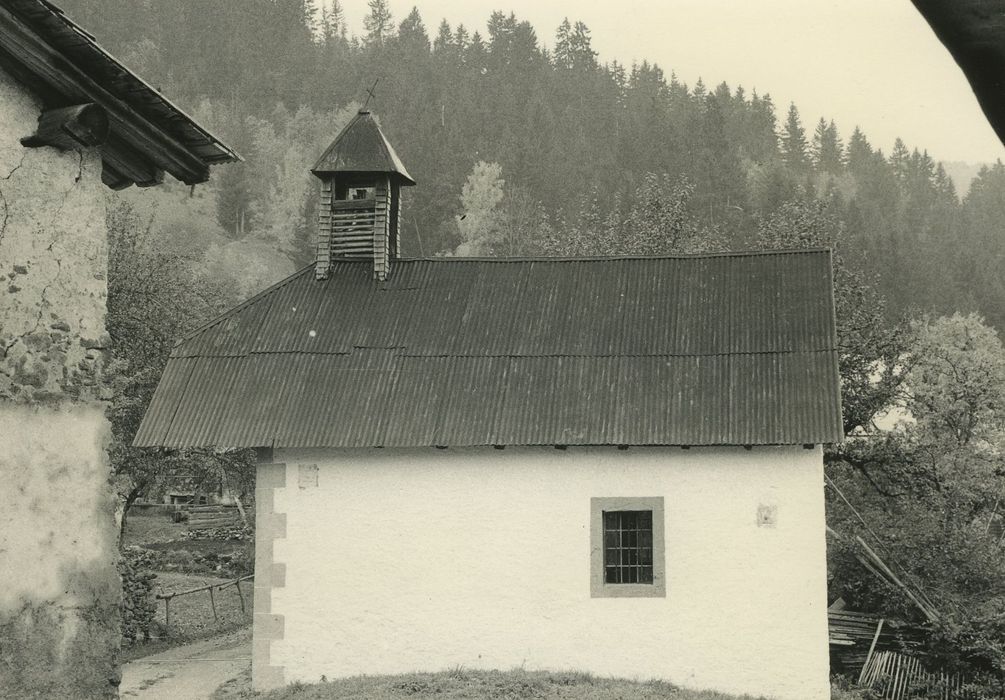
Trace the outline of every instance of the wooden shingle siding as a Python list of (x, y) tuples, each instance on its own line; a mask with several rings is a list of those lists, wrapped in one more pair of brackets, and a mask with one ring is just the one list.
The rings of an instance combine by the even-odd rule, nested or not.
[(375, 217), (373, 229), (373, 254), (374, 268), (373, 272), (374, 278), (382, 281), (386, 279), (389, 266), (389, 223), (390, 183), (387, 177), (380, 179), (376, 188), (376, 194)]
[(377, 206), (374, 200), (361, 200), (337, 201), (332, 210), (331, 258), (353, 258), (371, 260), (374, 254), (374, 233), (377, 220)]
[(329, 270), (331, 253), (332, 201), (332, 180), (325, 178), (322, 182), (319, 204), (316, 260), (315, 267), (315, 277), (319, 280), (326, 278)]
[(393, 238), (392, 258), (401, 257), (401, 188), (392, 190), (392, 215), (393, 225), (391, 231), (391, 235)]

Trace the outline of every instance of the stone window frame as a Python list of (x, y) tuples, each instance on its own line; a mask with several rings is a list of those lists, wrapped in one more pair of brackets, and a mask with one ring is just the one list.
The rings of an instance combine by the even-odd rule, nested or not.
[[(640, 597), (666, 598), (665, 537), (665, 518), (664, 497), (592, 497), (590, 501), (590, 540), (591, 544), (590, 573), (591, 598), (617, 598)], [(604, 571), (604, 537), (603, 516), (604, 512), (617, 511), (648, 511), (652, 511), (653, 535), (653, 583), (632, 583), (609, 584), (605, 582)]]

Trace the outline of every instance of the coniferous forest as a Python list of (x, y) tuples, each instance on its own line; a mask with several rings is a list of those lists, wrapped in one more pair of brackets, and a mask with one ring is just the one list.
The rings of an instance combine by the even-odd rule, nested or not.
[[(548, 31), (497, 11), (478, 29), (419, 15), (392, 17), (385, 0), (367, 0), (364, 36), (349, 35), (339, 0), (128, 0), (61, 0), (63, 8), (112, 52), (244, 156), (244, 163), (214, 168), (210, 183), (189, 189), (179, 183), (109, 194), (108, 326), (121, 377), (111, 409), (113, 469), (125, 509), (174, 470), (242, 479), (253, 473), (246, 456), (193, 451), (164, 455), (129, 447), (174, 341), (183, 333), (312, 261), (318, 187), (308, 168), (374, 91), (369, 104), (418, 186), (405, 189), (401, 231), (405, 256), (664, 254), (736, 249), (832, 246), (845, 443), (826, 447), (829, 597), (889, 618), (923, 619), (913, 600), (923, 599), (940, 612), (931, 649), (945, 668), (1005, 676), (1005, 461), (1005, 353), (999, 335), (1005, 327), (1005, 164), (983, 167), (971, 182), (956, 184), (921, 144), (897, 143), (884, 153), (854, 124), (841, 124), (720, 80), (685, 85), (668, 66), (607, 62), (592, 49), (590, 28), (571, 19)], [(863, 536), (883, 554), (913, 598), (864, 569), (853, 536)], [(912, 419), (894, 430), (877, 430), (877, 421), (895, 408)]]
[[(512, 15), (492, 13), (484, 29), (452, 25), (448, 18), (394, 17), (381, 0), (370, 1), (363, 36), (349, 36), (339, 0), (329, 0), (317, 10), (309, 0), (249, 0), (221, 3), (189, 0), (63, 0), (63, 8), (114, 53), (243, 154), (246, 163), (215, 169), (211, 184), (198, 189), (200, 220), (184, 222), (193, 242), (215, 260), (247, 257), (245, 289), (259, 287), (308, 262), (315, 194), (308, 168), (377, 83), (370, 105), (419, 186), (407, 191), (402, 232), (405, 255), (428, 256), (450, 252), (505, 255), (578, 250), (560, 242), (568, 235), (604, 237), (608, 225), (628, 222), (653, 185), (646, 175), (667, 176), (691, 220), (722, 248), (743, 249), (756, 245), (757, 223), (792, 199), (816, 200), (840, 223), (843, 258), (868, 275), (875, 275), (892, 313), (978, 311), (996, 328), (1005, 329), (1005, 236), (1005, 167), (996, 164), (959, 189), (920, 144), (897, 143), (888, 154), (876, 148), (855, 124), (836, 124), (826, 116), (799, 114), (798, 105), (774, 105), (770, 96), (715, 80), (685, 85), (667, 68), (644, 62), (629, 66), (605, 61), (591, 47), (590, 28), (570, 20), (546, 34)], [(279, 247), (291, 259), (288, 265), (265, 252)], [(243, 254), (231, 243), (247, 241)]]

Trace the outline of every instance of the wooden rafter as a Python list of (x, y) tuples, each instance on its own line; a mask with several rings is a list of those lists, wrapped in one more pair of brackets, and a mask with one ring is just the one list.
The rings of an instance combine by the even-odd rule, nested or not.
[[(103, 156), (117, 174), (140, 184), (156, 184), (158, 171), (166, 171), (187, 184), (205, 183), (209, 175), (209, 166), (177, 140), (141, 115), (76, 66), (7, 8), (0, 6), (0, 65), (27, 84), (52, 108), (84, 103), (93, 103), (103, 108), (108, 116), (111, 133), (107, 143), (101, 147)], [(128, 170), (136, 168), (138, 159), (148, 164), (142, 170), (143, 180), (134, 179)]]

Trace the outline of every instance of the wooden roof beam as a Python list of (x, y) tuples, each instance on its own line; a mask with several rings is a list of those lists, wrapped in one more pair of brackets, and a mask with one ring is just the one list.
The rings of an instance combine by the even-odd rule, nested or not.
[(109, 131), (109, 125), (107, 115), (103, 109), (92, 103), (44, 110), (38, 118), (38, 126), (34, 134), (21, 140), (21, 144), (27, 147), (51, 146), (67, 150), (81, 147), (91, 147), (101, 145), (106, 141)]
[(163, 183), (164, 171), (145, 158), (135, 149), (116, 134), (112, 134), (103, 151), (103, 166), (120, 174), (140, 187), (154, 186)]
[(112, 134), (118, 135), (158, 169), (166, 171), (187, 184), (198, 184), (206, 181), (209, 176), (209, 166), (171, 135), (166, 133), (108, 91), (74, 65), (62, 54), (51, 46), (7, 8), (0, 6), (0, 65), (16, 61), (24, 70), (15, 70), (16, 74), (24, 75), (25, 70), (42, 81), (47, 89), (40, 90), (41, 94), (51, 100), (54, 92), (63, 100), (63, 104), (51, 104), (47, 106), (56, 107), (92, 102), (103, 108), (108, 116)]

